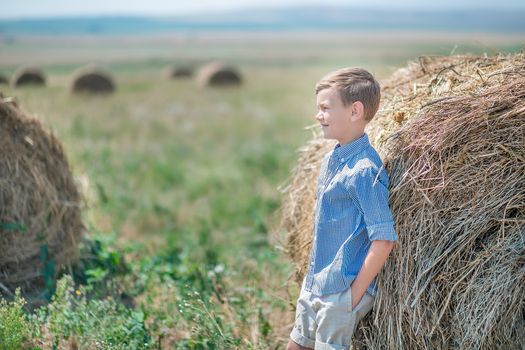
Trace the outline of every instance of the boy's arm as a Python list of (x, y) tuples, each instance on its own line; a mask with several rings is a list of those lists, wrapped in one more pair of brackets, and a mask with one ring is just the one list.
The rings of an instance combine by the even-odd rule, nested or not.
[(358, 204), (361, 209), (366, 226), (371, 245), (359, 272), (351, 285), (352, 305), (354, 307), (359, 303), (367, 288), (380, 271), (394, 246), (397, 236), (395, 231), (393, 218), (389, 206), (388, 175), (381, 179), (378, 173), (375, 169), (370, 167), (362, 171), (355, 179), (353, 186)]
[(351, 285), (352, 308), (355, 308), (365, 293), (367, 288), (382, 268), (387, 258), (394, 246), (394, 242), (386, 240), (374, 240), (371, 244), (369, 251), (358, 274)]

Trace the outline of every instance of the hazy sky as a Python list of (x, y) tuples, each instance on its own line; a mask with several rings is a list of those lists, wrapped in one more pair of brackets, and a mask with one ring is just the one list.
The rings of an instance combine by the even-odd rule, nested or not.
[(525, 1), (521, 0), (409, 0), (402, 1), (388, 0), (301, 0), (196, 0), (192, 1), (186, 0), (89, 0), (85, 1), (71, 0), (0, 0), (0, 18), (13, 18), (64, 16), (120, 15), (137, 15), (142, 16), (153, 15), (170, 16), (183, 14), (216, 11), (225, 11), (236, 9), (291, 6), (298, 5), (340, 5), (364, 7), (432, 9), (439, 8), (449, 9), (454, 8), (488, 8), (525, 9)]

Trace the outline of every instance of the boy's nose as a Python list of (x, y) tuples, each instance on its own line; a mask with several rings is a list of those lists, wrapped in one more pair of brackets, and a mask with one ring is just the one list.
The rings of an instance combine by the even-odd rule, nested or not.
[(320, 111), (316, 114), (315, 118), (316, 120), (321, 121), (322, 119), (322, 112)]

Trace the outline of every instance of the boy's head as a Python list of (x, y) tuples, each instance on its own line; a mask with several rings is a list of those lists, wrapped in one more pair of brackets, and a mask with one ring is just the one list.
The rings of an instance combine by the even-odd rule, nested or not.
[(352, 67), (350, 68), (344, 68), (330, 73), (321, 79), (316, 85), (315, 90), (317, 97), (317, 103), (319, 110), (316, 118), (320, 123), (326, 138), (332, 138), (336, 139), (341, 143), (346, 143), (361, 135), (367, 123), (372, 120), (379, 107), (380, 99), (380, 87), (378, 83), (371, 73), (361, 68)]

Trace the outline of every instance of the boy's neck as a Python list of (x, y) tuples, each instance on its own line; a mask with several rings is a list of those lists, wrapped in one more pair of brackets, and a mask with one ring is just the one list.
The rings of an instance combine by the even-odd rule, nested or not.
[(338, 140), (339, 145), (342, 146), (343, 146), (352, 142), (363, 136), (365, 132), (364, 131), (364, 130), (354, 135), (349, 135), (349, 137), (343, 140)]

